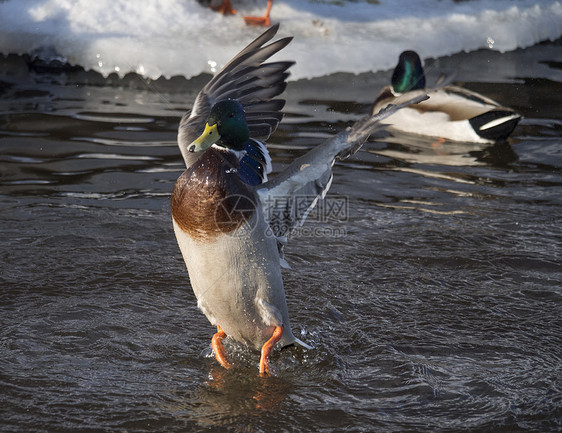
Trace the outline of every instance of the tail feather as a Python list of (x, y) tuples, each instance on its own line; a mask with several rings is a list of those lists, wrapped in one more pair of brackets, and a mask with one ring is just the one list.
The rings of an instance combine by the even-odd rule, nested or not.
[(294, 341), (282, 347), (282, 349), (288, 348), (293, 346), (298, 345), (304, 348), (309, 350), (313, 349), (313, 347), (305, 343), (299, 339), (295, 337), (294, 336)]
[(299, 339), (295, 337), (295, 342), (301, 346), (309, 350), (313, 348), (313, 347), (305, 343)]

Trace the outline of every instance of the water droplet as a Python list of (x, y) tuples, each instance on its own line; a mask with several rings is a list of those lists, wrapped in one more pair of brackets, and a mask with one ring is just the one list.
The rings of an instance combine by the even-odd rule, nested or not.
[(495, 42), (493, 38), (489, 36), (489, 38), (488, 36), (486, 42), (489, 48), (492, 49), (494, 46)]

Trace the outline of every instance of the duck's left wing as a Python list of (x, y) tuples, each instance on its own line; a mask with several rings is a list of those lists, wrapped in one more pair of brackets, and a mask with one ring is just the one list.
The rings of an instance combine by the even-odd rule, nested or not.
[(218, 101), (229, 98), (237, 100), (243, 105), (251, 137), (260, 140), (266, 140), (275, 129), (283, 116), (281, 110), (284, 106), (285, 100), (275, 98), (285, 90), (289, 67), (293, 65), (293, 61), (264, 62), (287, 45), (293, 39), (289, 37), (283, 38), (267, 44), (277, 33), (279, 26), (275, 24), (259, 36), (241, 51), (210, 80), (199, 93), (195, 101), (193, 108), (182, 117), (178, 132), (178, 145), (188, 166), (191, 156), (187, 150), (187, 146), (200, 136), (204, 129), (206, 120), (213, 105)]
[(270, 225), (273, 234), (278, 238), (281, 250), (291, 232), (297, 227), (303, 224), (307, 216), (319, 200), (325, 196), (331, 184), (332, 178), (332, 167), (336, 160), (343, 160), (356, 152), (370, 135), (377, 130), (386, 127), (381, 121), (403, 107), (420, 102), (427, 99), (427, 95), (423, 94), (398, 105), (390, 105), (384, 108), (376, 114), (362, 119), (294, 161), (282, 172), (273, 179), (263, 184), (257, 188), (258, 197), (264, 210), (264, 214)]

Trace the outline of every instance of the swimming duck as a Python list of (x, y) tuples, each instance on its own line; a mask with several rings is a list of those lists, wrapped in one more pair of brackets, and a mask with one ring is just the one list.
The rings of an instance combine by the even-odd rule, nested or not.
[[(331, 168), (335, 160), (345, 158), (358, 149), (371, 133), (382, 125), (378, 122), (402, 106), (391, 106), (375, 116), (368, 116), (296, 160), (273, 179), (267, 180), (272, 169), (270, 155), (262, 141), (267, 139), (280, 122), (285, 101), (277, 98), (286, 87), (287, 71), (294, 61), (263, 62), (285, 47), (292, 38), (283, 38), (267, 44), (279, 30), (277, 25), (270, 28), (240, 52), (216, 75), (205, 85), (196, 98), (193, 109), (184, 115), (178, 128), (178, 143), (187, 168), (176, 182), (170, 199), (174, 231), (186, 265), (199, 308), (217, 329), (211, 344), (217, 361), (225, 368), (231, 368), (222, 340), (227, 336), (261, 352), (259, 372), (264, 375), (270, 374), (270, 353), (275, 345), (285, 346), (295, 344), (311, 348), (292, 334), (280, 268), (288, 266), (283, 256), (283, 248), (291, 232), (302, 223), (317, 201), (326, 194), (332, 179)], [(304, 198), (308, 206), (302, 206)]]
[(399, 57), (399, 61), (392, 75), (391, 84), (383, 88), (375, 100), (371, 112), (375, 113), (388, 104), (410, 97), (420, 91), (425, 91), (430, 99), (399, 111), (385, 121), (391, 128), (405, 132), (455, 141), (467, 142), (490, 143), (507, 139), (518, 123), (521, 116), (509, 108), (501, 106), (496, 102), (475, 92), (456, 86), (449, 85), (435, 88), (426, 88), (424, 72), (419, 55), (413, 51), (404, 51)]
[[(251, 16), (244, 16), (245, 23), (249, 25), (270, 26), (270, 14), (273, 2), (273, 0), (268, 0), (265, 14), (261, 17)], [(214, 6), (210, 6), (212, 9), (225, 15), (230, 15), (238, 13), (232, 6), (230, 0), (222, 0), (221, 4)]]

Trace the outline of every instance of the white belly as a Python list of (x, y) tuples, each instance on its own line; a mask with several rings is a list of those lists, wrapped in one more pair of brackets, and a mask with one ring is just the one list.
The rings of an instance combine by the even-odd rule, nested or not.
[(289, 324), (287, 308), (281, 275), (277, 245), (274, 237), (266, 235), (267, 226), (261, 215), (257, 214), (253, 217), (260, 220), (256, 227), (245, 225), (233, 232), (207, 241), (196, 240), (184, 233), (174, 221), (175, 234), (188, 270), (192, 287), (198, 301), (198, 306), (213, 325), (220, 325), (226, 334), (239, 341), (259, 349), (271, 336), (275, 326), (284, 326), (284, 334), (280, 344), (285, 345), (295, 342)]
[(384, 123), (388, 124), (390, 128), (412, 134), (421, 135), (432, 137), (441, 137), (449, 140), (463, 142), (490, 143), (491, 141), (479, 136), (473, 129), (468, 120), (463, 120), (451, 121), (448, 115), (442, 112), (421, 112), (417, 110), (408, 108), (404, 108), (385, 119)]

